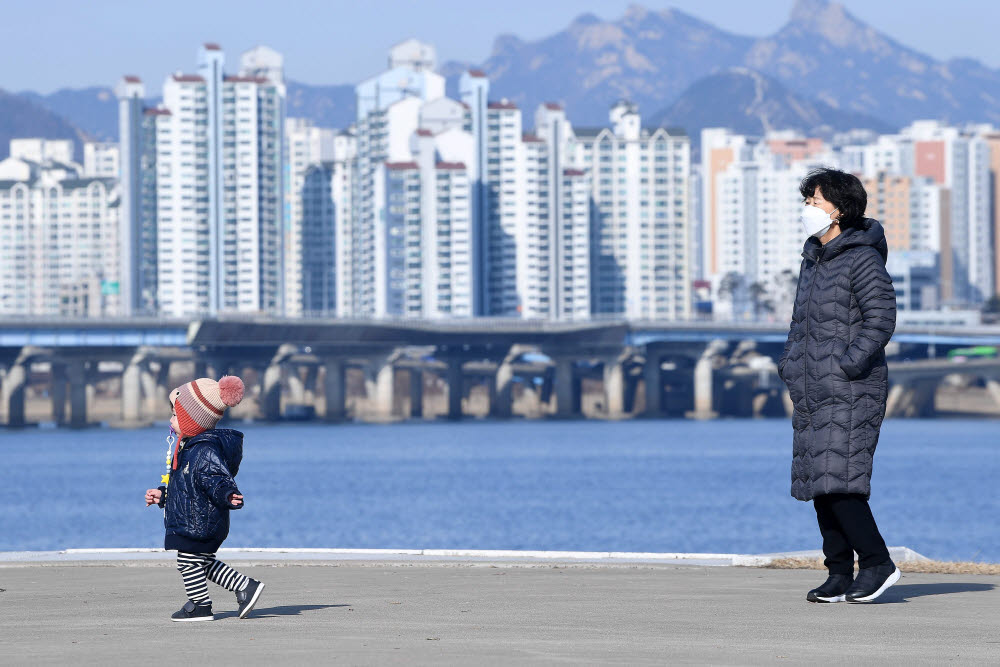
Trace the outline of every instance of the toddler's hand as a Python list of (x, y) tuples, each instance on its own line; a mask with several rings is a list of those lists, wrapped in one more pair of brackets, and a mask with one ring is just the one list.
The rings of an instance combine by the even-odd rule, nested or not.
[(230, 494), (229, 499), (230, 504), (234, 507), (238, 507), (242, 506), (243, 502), (243, 496), (239, 494)]
[(147, 507), (154, 504), (159, 504), (162, 498), (162, 491), (158, 489), (147, 489), (145, 496), (146, 505)]

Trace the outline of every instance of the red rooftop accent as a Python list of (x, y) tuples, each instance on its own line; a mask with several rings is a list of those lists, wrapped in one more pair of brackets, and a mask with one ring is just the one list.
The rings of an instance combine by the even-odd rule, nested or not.
[(461, 162), (446, 162), (442, 161), (436, 163), (436, 168), (440, 170), (465, 170), (466, 168), (465, 164)]
[(242, 76), (232, 75), (227, 75), (223, 77), (224, 82), (237, 83), (247, 83), (266, 84), (271, 82), (267, 78), (261, 77)]
[(143, 114), (147, 116), (168, 116), (172, 115), (168, 109), (162, 108), (147, 108), (143, 110)]
[(536, 135), (531, 133), (524, 133), (522, 136), (522, 141), (528, 143), (544, 143), (544, 141)]
[(128, 83), (141, 83), (141, 79), (135, 75), (124, 75), (123, 80)]
[(416, 162), (411, 161), (409, 162), (386, 162), (385, 165), (387, 169), (394, 170), (405, 170), (418, 169), (418, 166)]
[(205, 80), (202, 76), (194, 74), (173, 74), (172, 77), (174, 81), (181, 82), (205, 82)]
[(481, 70), (477, 69), (468, 70), (469, 76), (477, 78), (485, 78), (486, 74)]
[(433, 136), (433, 134), (430, 130), (422, 128), (416, 130), (416, 134), (419, 136), (423, 136), (428, 137)]
[(205, 42), (204, 47), (206, 50), (217, 51), (221, 50), (220, 46), (216, 43), (206, 43)]
[(544, 106), (547, 110), (559, 111), (563, 110), (562, 105), (554, 102), (546, 102)]
[(509, 110), (514, 110), (518, 109), (516, 104), (507, 100), (500, 101), (492, 101), (488, 103), (488, 109)]

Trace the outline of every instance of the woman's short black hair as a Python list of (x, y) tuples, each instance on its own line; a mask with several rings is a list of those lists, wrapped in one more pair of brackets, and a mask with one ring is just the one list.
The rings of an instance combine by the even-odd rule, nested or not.
[(804, 198), (812, 197), (818, 187), (824, 198), (833, 204), (840, 212), (840, 223), (842, 227), (857, 224), (864, 219), (867, 206), (867, 194), (861, 182), (855, 175), (832, 168), (818, 168), (808, 173), (806, 177), (801, 181), (799, 189), (801, 194)]

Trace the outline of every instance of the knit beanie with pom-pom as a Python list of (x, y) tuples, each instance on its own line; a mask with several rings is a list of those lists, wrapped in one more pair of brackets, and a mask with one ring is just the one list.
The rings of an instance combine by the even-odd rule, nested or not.
[(244, 384), (238, 376), (224, 376), (217, 382), (209, 378), (201, 378), (184, 384), (170, 392), (182, 437), (192, 437), (215, 427), (224, 414), (225, 409), (236, 405), (242, 400), (244, 393)]

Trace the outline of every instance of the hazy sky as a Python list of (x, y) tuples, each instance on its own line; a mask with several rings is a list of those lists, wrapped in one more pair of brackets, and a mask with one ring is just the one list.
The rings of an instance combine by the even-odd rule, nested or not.
[[(620, 17), (632, 0), (348, 0), (197, 0), (38, 0), (26, 1), (0, 0), (3, 22), (0, 26), (0, 88), (16, 92), (29, 89), (45, 93), (61, 88), (114, 84), (122, 73), (139, 74), (155, 94), (166, 75), (179, 69), (194, 70), (197, 46), (206, 41), (219, 42), (228, 54), (227, 69), (235, 70), (239, 52), (261, 42), (285, 53), (287, 77), (301, 82), (319, 84), (353, 83), (384, 68), (388, 46), (412, 36), (436, 45), (440, 63), (449, 60), (481, 62), (489, 55), (495, 35), (509, 32), (531, 41), (563, 29), (575, 16), (588, 11), (608, 20)], [(976, 58), (993, 67), (1000, 67), (1000, 52), (996, 40), (996, 28), (1000, 23), (1000, 2), (993, 0), (841, 0), (851, 13), (899, 42), (940, 59), (961, 56)], [(759, 37), (775, 32), (786, 21), (794, 0), (650, 0), (638, 3), (654, 10), (672, 6), (732, 32)]]

